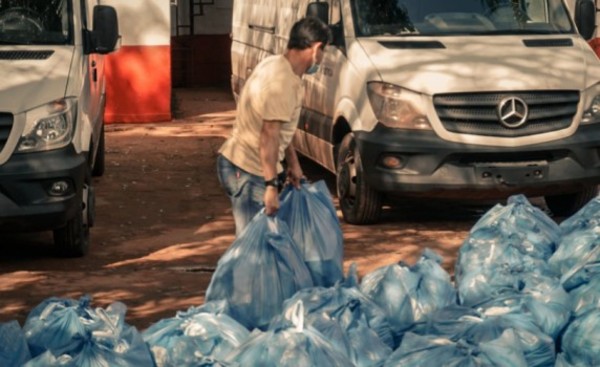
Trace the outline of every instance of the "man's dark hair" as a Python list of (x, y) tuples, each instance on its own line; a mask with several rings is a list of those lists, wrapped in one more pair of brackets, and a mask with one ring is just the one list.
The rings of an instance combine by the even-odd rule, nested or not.
[(311, 47), (312, 44), (316, 42), (323, 42), (323, 47), (331, 41), (331, 33), (327, 25), (319, 19), (315, 17), (307, 17), (301, 19), (294, 24), (291, 30), (287, 48), (290, 49), (297, 49), (302, 50)]

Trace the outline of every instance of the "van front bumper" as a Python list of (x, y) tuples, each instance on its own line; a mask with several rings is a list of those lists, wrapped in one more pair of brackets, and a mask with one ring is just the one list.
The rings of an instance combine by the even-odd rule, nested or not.
[[(502, 198), (515, 193), (535, 196), (539, 195), (575, 192), (588, 185), (600, 183), (600, 124), (580, 127), (571, 137), (547, 143), (520, 147), (492, 147), (450, 142), (441, 139), (432, 131), (410, 131), (387, 128), (379, 124), (372, 132), (355, 132), (355, 139), (361, 156), (362, 166), (367, 181), (374, 190), (389, 194), (455, 198)], [(385, 157), (391, 157), (401, 164), (392, 168), (385, 166)]]
[[(72, 146), (61, 149), (35, 153), (15, 154), (4, 164), (0, 166), (0, 231), (29, 231), (55, 229), (63, 226), (81, 210), (81, 193), (87, 167), (87, 162), (84, 154), (77, 154)], [(68, 182), (69, 188), (62, 194), (51, 193), (52, 185), (61, 181)]]

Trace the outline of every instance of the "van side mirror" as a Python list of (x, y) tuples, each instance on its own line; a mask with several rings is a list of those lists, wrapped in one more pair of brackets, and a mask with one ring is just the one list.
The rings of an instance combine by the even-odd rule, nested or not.
[(593, 0), (577, 0), (575, 7), (575, 15), (574, 17), (576, 25), (580, 33), (584, 39), (589, 40), (594, 36), (595, 31), (596, 27), (595, 23), (596, 15), (596, 8), (595, 4)]
[(96, 5), (93, 11), (93, 20), (92, 43), (93, 45), (91, 53), (107, 54), (115, 50), (119, 38), (118, 27), (118, 22), (116, 10), (112, 6)]
[(317, 18), (324, 22), (325, 24), (329, 24), (329, 7), (328, 3), (324, 2), (316, 2), (310, 3), (307, 7), (306, 16), (312, 16)]

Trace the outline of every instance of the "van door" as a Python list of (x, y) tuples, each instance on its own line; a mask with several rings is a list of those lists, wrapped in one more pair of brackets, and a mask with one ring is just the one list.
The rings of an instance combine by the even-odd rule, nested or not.
[(329, 24), (334, 36), (334, 44), (330, 44), (325, 48), (324, 57), (318, 72), (313, 75), (305, 75), (305, 95), (299, 129), (305, 134), (305, 146), (301, 148), (302, 153), (310, 157), (331, 171), (335, 171), (335, 166), (333, 154), (333, 131), (335, 110), (339, 94), (340, 75), (347, 62), (345, 48), (344, 27), (340, 0), (327, 0), (330, 9), (329, 18)]
[[(86, 105), (81, 110), (84, 114), (87, 110), (89, 120), (92, 125), (94, 147), (97, 147), (98, 137), (100, 137), (103, 120), (104, 90), (105, 92), (104, 77), (104, 56), (96, 53), (82, 55), (83, 64), (82, 68), (87, 69), (86, 77), (84, 81), (83, 89), (81, 99)], [(93, 29), (92, 21), (93, 17), (93, 5), (88, 4), (88, 0), (80, 0), (81, 6), (81, 20), (83, 29)], [(93, 161), (94, 160), (90, 160), (90, 165)], [(95, 154), (95, 152), (90, 153)]]

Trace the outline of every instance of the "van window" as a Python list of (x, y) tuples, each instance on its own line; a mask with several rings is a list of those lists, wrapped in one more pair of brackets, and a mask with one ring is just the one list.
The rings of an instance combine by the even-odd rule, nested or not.
[(46, 44), (50, 45), (59, 44), (72, 44), (72, 27), (70, 18), (71, 10), (70, 1), (64, 0), (0, 0), (0, 44)]
[(549, 34), (576, 33), (564, 3), (560, 0), (403, 0), (352, 0), (352, 9), (357, 36), (404, 35), (425, 35), (429, 36), (499, 34)]

